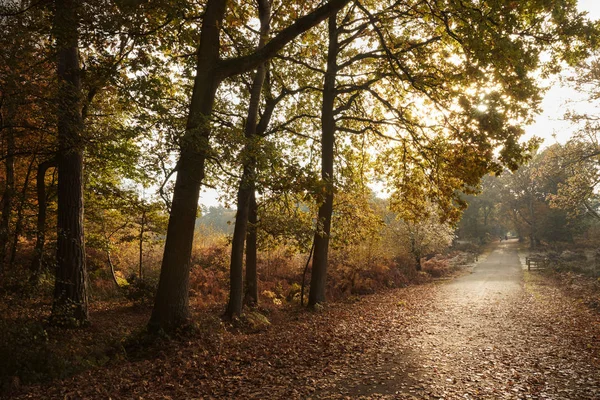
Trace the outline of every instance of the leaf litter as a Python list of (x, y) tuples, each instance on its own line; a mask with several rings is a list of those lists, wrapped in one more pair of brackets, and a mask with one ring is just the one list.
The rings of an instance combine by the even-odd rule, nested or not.
[(500, 248), (494, 252), (471, 274), (447, 283), (414, 286), (363, 297), (357, 302), (332, 304), (317, 312), (289, 309), (277, 311), (270, 315), (272, 325), (265, 331), (253, 334), (219, 328), (220, 323), (207, 323), (205, 334), (167, 343), (156, 355), (136, 360), (123, 360), (44, 385), (26, 387), (14, 398), (30, 398), (197, 399), (239, 398), (248, 399), (284, 398), (306, 399), (600, 399), (600, 314), (560, 290), (551, 279), (538, 274), (522, 272), (519, 267), (510, 267), (514, 262), (510, 248)]

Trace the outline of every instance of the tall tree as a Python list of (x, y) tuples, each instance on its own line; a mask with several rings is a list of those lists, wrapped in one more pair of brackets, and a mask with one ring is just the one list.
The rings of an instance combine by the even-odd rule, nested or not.
[(331, 217), (333, 210), (334, 189), (333, 182), (335, 132), (336, 128), (334, 117), (334, 104), (336, 96), (336, 85), (338, 46), (338, 40), (337, 13), (328, 18), (328, 43), (327, 64), (323, 89), (323, 98), (321, 108), (321, 123), (322, 127), (321, 146), (321, 176), (324, 195), (318, 211), (317, 231), (314, 238), (314, 250), (309, 298), (309, 307), (325, 301), (325, 296), (329, 242), (331, 230)]
[(220, 34), (228, 1), (208, 0), (202, 20), (196, 71), (190, 105), (186, 131), (181, 141), (180, 156), (177, 165), (177, 173), (161, 271), (154, 307), (149, 323), (149, 330), (171, 330), (186, 323), (189, 318), (189, 275), (191, 251), (200, 187), (205, 174), (205, 164), (209, 149), (208, 142), (211, 132), (210, 122), (217, 89), (224, 79), (253, 69), (273, 56), (294, 38), (322, 21), (349, 2), (349, 0), (332, 0), (297, 20), (281, 31), (262, 48), (247, 55), (223, 60), (220, 57)]
[(83, 215), (83, 162), (84, 148), (82, 139), (84, 126), (82, 112), (83, 107), (82, 100), (81, 72), (78, 46), (79, 42), (80, 4), (72, 0), (55, 0), (54, 33), (56, 39), (58, 87), (57, 99), (58, 125), (58, 141), (59, 145), (57, 157), (58, 175), (57, 263), (54, 296), (51, 319), (55, 324), (76, 325), (87, 323), (88, 319), (87, 276), (85, 260)]
[[(246, 239), (251, 199), (255, 191), (255, 167), (258, 147), (257, 127), (261, 94), (267, 73), (267, 65), (265, 61), (258, 66), (254, 77), (250, 92), (250, 97), (244, 133), (246, 143), (242, 152), (242, 160), (243, 170), (238, 189), (236, 218), (232, 242), (230, 270), (230, 287), (229, 302), (225, 314), (229, 317), (241, 314), (243, 303), (243, 264), (244, 246)], [(258, 0), (258, 5), (260, 25), (259, 38), (257, 50), (261, 49), (266, 44), (270, 30), (271, 0)]]

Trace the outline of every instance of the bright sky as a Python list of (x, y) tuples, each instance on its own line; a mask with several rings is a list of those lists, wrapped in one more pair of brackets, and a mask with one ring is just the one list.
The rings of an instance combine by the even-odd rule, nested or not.
[[(575, 106), (571, 104), (571, 108), (575, 107), (581, 111), (585, 110), (585, 103), (581, 94), (570, 88), (564, 87), (555, 80), (547, 92), (541, 105), (543, 111), (536, 119), (535, 123), (525, 128), (526, 133), (525, 139), (535, 136), (545, 139), (544, 146), (550, 145), (556, 141), (563, 143), (567, 141), (574, 131), (574, 127), (568, 122), (563, 120), (563, 116), (568, 107), (567, 103), (578, 102)], [(588, 12), (589, 19), (600, 19), (600, 0), (579, 0), (578, 5), (579, 10)]]

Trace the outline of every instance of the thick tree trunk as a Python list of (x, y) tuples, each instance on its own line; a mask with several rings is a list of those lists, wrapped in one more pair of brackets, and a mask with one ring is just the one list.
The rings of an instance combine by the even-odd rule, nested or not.
[(328, 261), (328, 252), (331, 227), (331, 220), (333, 208), (334, 191), (333, 182), (335, 132), (336, 128), (334, 119), (335, 83), (337, 71), (338, 35), (336, 19), (336, 15), (332, 15), (328, 21), (329, 42), (328, 46), (327, 69), (324, 82), (323, 93), (322, 113), (321, 117), (322, 123), (322, 158), (321, 162), (322, 174), (322, 181), (325, 186), (325, 197), (318, 211), (318, 225), (314, 240), (314, 251), (309, 298), (309, 307), (326, 301), (326, 284)]
[[(261, 93), (266, 75), (266, 63), (262, 63), (257, 69), (252, 85), (245, 129), (245, 135), (246, 143), (242, 152), (243, 172), (238, 191), (236, 217), (232, 242), (230, 269), (230, 294), (225, 316), (230, 318), (236, 315), (241, 315), (243, 304), (243, 264), (244, 246), (246, 238), (248, 222), (250, 199), (254, 191), (256, 156), (258, 146), (256, 133)], [(270, 7), (269, 0), (259, 0), (260, 38), (258, 45), (258, 49), (262, 48), (266, 42), (270, 27)]]
[[(3, 130), (6, 132), (6, 138), (7, 152), (5, 160), (5, 171), (6, 175), (5, 188), (2, 198), (2, 215), (0, 219), (0, 272), (4, 271), (5, 261), (9, 239), (10, 227), (10, 222), (13, 204), (15, 189), (15, 182), (14, 169), (15, 159), (14, 155), (15, 151), (15, 145), (14, 128), (8, 127)], [(10, 114), (8, 118), (3, 118), (3, 122), (5, 119), (12, 120), (12, 116)]]
[(151, 332), (162, 330), (169, 331), (188, 323), (189, 317), (189, 272), (195, 222), (201, 183), (204, 177), (204, 167), (209, 144), (208, 140), (210, 132), (210, 118), (217, 89), (220, 82), (214, 71), (219, 58), (220, 26), (224, 16), (227, 1), (210, 0), (207, 4), (203, 19), (196, 74), (186, 130), (181, 145), (181, 154), (177, 167), (177, 174), (158, 288), (152, 314), (148, 327)]
[(56, 159), (52, 159), (38, 164), (38, 168), (36, 178), (38, 209), (37, 225), (36, 242), (34, 250), (34, 257), (30, 266), (31, 274), (30, 283), (37, 284), (43, 265), (43, 255), (45, 243), (46, 215), (47, 210), (46, 195), (45, 176), (48, 169), (56, 166)]
[(251, 194), (249, 207), (248, 222), (246, 254), (246, 269), (245, 292), (244, 302), (248, 305), (254, 306), (258, 304), (258, 288), (257, 265), (257, 231), (258, 215), (257, 204), (254, 189)]
[(87, 277), (85, 259), (83, 215), (83, 142), (82, 95), (78, 47), (78, 32), (79, 20), (77, 8), (80, 3), (73, 0), (56, 0), (54, 28), (58, 55), (58, 140), (59, 148), (57, 157), (58, 167), (57, 263), (54, 296), (51, 319), (53, 324), (75, 326), (88, 323)]
[(17, 211), (17, 217), (13, 237), (13, 242), (11, 247), (11, 251), (9, 261), (9, 269), (13, 266), (15, 261), (18, 243), (20, 237), (22, 232), (23, 226), (23, 220), (24, 218), (23, 213), (26, 199), (27, 191), (29, 187), (29, 183), (31, 175), (35, 161), (35, 155), (30, 161), (23, 185), (19, 198), (19, 203)]

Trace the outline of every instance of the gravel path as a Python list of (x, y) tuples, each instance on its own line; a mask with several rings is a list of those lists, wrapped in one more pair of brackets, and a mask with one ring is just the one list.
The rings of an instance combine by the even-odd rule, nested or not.
[[(416, 321), (399, 332), (399, 340), (379, 349), (377, 357), (382, 358), (368, 379), (356, 384), (354, 379), (337, 381), (336, 388), (349, 387), (339, 392), (339, 397), (390, 398), (499, 399), (600, 399), (599, 317), (565, 299), (556, 288), (545, 286), (538, 276), (523, 271), (518, 255), (516, 241), (505, 241), (478, 263), (471, 274), (439, 286), (424, 314), (416, 317)], [(391, 330), (399, 321), (389, 320)], [(337, 396), (330, 392), (319, 397)]]

